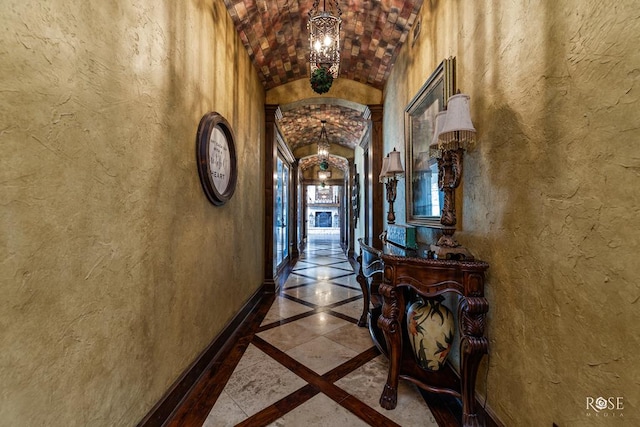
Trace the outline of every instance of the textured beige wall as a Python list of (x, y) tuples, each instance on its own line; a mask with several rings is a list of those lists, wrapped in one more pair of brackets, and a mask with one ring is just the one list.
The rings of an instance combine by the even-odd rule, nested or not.
[[(550, 426), (553, 421), (560, 426), (611, 425), (640, 425), (640, 337), (638, 333), (640, 277), (636, 266), (640, 240), (640, 147), (637, 140), (640, 92), (640, 18), (637, 1), (482, 1), (474, 2), (425, 0), (422, 12), (422, 32), (414, 47), (404, 47), (385, 92), (385, 152), (395, 145), (394, 135), (402, 130), (404, 108), (442, 58), (456, 56), (459, 88), (471, 95), (472, 118), (478, 130), (478, 144), (465, 158), (462, 215), (458, 237), (479, 257), (491, 263), (486, 291), (491, 305), (488, 331), (491, 359), (481, 367), (478, 392), (488, 395), (488, 404), (508, 426)], [(586, 397), (623, 397), (624, 410), (595, 412), (586, 410)]]
[[(5, 0), (2, 4), (0, 46), (0, 140), (2, 164), (0, 171), (0, 373), (0, 425), (23, 426), (128, 426), (137, 423), (261, 284), (263, 249), (262, 143), (264, 123), (264, 91), (221, 1), (160, 2), (153, 0), (114, 2)], [(195, 160), (195, 136), (200, 116), (212, 109), (221, 112), (235, 129), (239, 170), (236, 194), (226, 206), (216, 208), (206, 200), (199, 182)]]
[(266, 100), (267, 104), (283, 105), (305, 99), (328, 98), (332, 98), (338, 96), (339, 98), (355, 102), (364, 105), (380, 104), (382, 100), (382, 91), (379, 90), (365, 84), (345, 79), (339, 78), (333, 81), (331, 89), (327, 93), (320, 95), (312, 90), (308, 79), (299, 79), (283, 85), (274, 88), (267, 91)]

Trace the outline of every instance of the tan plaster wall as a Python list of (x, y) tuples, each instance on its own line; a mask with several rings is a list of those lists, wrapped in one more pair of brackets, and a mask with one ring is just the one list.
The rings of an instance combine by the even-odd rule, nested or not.
[(284, 105), (301, 100), (307, 99), (324, 98), (332, 98), (337, 97), (364, 105), (376, 105), (381, 103), (382, 97), (382, 91), (361, 83), (346, 79), (338, 78), (333, 83), (329, 92), (320, 95), (312, 90), (308, 79), (299, 79), (283, 85), (268, 90), (266, 94), (266, 100), (267, 104)]
[[(640, 238), (640, 147), (637, 142), (640, 92), (640, 18), (636, 1), (561, 1), (467, 2), (426, 0), (421, 12), (422, 32), (415, 46), (404, 46), (385, 91), (385, 153), (396, 143), (394, 138), (402, 129), (404, 108), (439, 62), (450, 55), (457, 58), (458, 86), (471, 96), (472, 117), (478, 130), (478, 145), (466, 155), (458, 239), (491, 264), (487, 285), (490, 310), (488, 329), (491, 357), (480, 369), (478, 392), (488, 396), (488, 405), (507, 426), (539, 426), (636, 425), (640, 425), (640, 337), (638, 333), (640, 276), (636, 267)], [(624, 410), (595, 412), (586, 410), (586, 397), (623, 397)]]
[[(221, 1), (160, 2), (149, 0), (114, 2), (8, 0), (2, 3), (0, 46), (0, 140), (2, 163), (0, 170), (0, 378), (0, 424), (16, 426), (125, 426), (135, 425), (259, 287), (262, 277), (263, 240), (262, 145), (264, 122), (264, 91)], [(228, 118), (236, 134), (239, 174), (235, 195), (224, 208), (211, 206), (201, 190), (195, 162), (195, 136), (200, 116), (213, 109)]]
[[(344, 182), (345, 172), (337, 168), (330, 167), (327, 171), (331, 173), (331, 178), (325, 181), (330, 182), (334, 185), (342, 185)], [(303, 171), (303, 178), (307, 181), (319, 181), (318, 175), (321, 170), (319, 166), (316, 165)]]

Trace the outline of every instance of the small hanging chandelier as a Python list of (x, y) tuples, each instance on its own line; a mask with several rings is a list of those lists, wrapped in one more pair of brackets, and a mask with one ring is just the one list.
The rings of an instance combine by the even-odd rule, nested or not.
[(312, 8), (309, 13), (308, 29), (309, 33), (310, 51), (310, 74), (313, 76), (315, 70), (319, 68), (325, 68), (334, 79), (338, 77), (340, 61), (340, 39), (341, 19), (340, 17), (342, 13), (337, 0), (322, 0), (323, 5), (322, 10), (319, 10), (319, 4), (320, 0), (315, 0)]
[(322, 127), (319, 140), (317, 144), (318, 146), (318, 156), (320, 168), (322, 170), (327, 170), (329, 165), (328, 162), (330, 144), (328, 138), (325, 127), (326, 120), (321, 120)]

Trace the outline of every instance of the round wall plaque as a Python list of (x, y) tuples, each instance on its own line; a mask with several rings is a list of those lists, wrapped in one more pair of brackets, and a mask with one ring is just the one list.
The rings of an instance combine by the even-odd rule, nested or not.
[(203, 116), (199, 124), (196, 143), (196, 155), (200, 180), (205, 194), (210, 202), (217, 206), (225, 204), (232, 196), (235, 190), (237, 175), (237, 165), (235, 145), (233, 133), (229, 124), (225, 118), (216, 112), (209, 112)]

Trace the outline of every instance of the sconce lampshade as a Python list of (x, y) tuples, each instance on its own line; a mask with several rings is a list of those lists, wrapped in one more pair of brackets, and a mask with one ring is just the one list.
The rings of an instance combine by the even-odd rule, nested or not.
[(396, 176), (404, 174), (404, 170), (401, 161), (400, 156), (400, 152), (396, 151), (395, 148), (389, 154), (389, 162), (387, 172), (387, 176)]
[(442, 130), (439, 135), (439, 144), (440, 148), (451, 149), (464, 148), (475, 141), (475, 135), (476, 131), (471, 120), (469, 104), (470, 97), (465, 94), (457, 94), (449, 97), (446, 118)]
[(431, 143), (429, 147), (429, 154), (431, 158), (442, 158), (442, 150), (441, 145), (439, 142), (439, 136), (442, 132), (446, 120), (447, 110), (437, 113), (435, 118), (434, 131)]
[(388, 155), (383, 158), (381, 170), (379, 177), (379, 182), (384, 182), (384, 177), (386, 179), (389, 166), (389, 157)]

